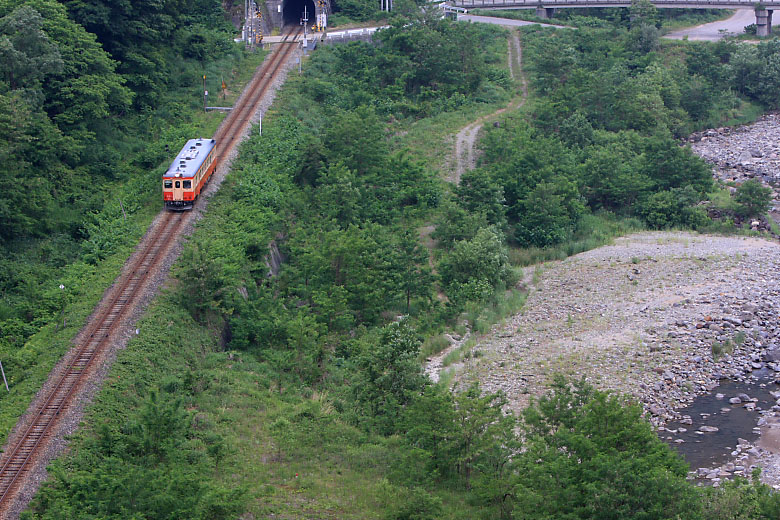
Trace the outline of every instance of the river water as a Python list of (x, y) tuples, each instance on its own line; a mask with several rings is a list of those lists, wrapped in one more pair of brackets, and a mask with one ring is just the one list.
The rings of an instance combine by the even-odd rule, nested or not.
[[(670, 422), (666, 425), (667, 431), (660, 431), (659, 436), (677, 450), (690, 465), (692, 470), (699, 468), (712, 468), (725, 464), (734, 458), (731, 453), (737, 445), (739, 437), (755, 445), (758, 439), (758, 423), (762, 410), (769, 410), (775, 403), (775, 399), (770, 395), (770, 391), (779, 391), (780, 387), (773, 383), (774, 371), (763, 369), (753, 373), (749, 382), (725, 380), (710, 393), (700, 396), (686, 408), (678, 410), (681, 414), (690, 416), (693, 424), (684, 424), (680, 422)], [(751, 398), (757, 398), (755, 411), (750, 411), (742, 404), (730, 404), (728, 399), (745, 393)], [(719, 429), (715, 432), (700, 432), (701, 426), (711, 426)], [(675, 443), (679, 438), (685, 442)], [(716, 398), (720, 394), (724, 396), (720, 399)]]

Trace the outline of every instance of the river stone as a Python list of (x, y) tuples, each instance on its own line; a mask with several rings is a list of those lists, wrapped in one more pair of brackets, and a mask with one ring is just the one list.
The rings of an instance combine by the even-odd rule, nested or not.
[(699, 431), (704, 432), (718, 432), (719, 428), (714, 426), (704, 425), (699, 428)]
[(729, 402), (732, 404), (741, 404), (742, 402), (742, 400), (738, 397), (733, 397), (729, 399)]

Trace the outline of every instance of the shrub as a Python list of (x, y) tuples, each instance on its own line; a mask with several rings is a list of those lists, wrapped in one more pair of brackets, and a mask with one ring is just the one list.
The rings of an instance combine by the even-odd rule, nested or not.
[(734, 201), (737, 206), (737, 214), (747, 218), (756, 217), (765, 214), (768, 210), (770, 206), (772, 194), (771, 188), (764, 187), (761, 182), (755, 179), (752, 179), (745, 182), (738, 187), (734, 197)]

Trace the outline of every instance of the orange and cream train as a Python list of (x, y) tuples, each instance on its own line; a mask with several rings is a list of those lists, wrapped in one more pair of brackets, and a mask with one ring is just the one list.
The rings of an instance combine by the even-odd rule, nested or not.
[(216, 166), (214, 148), (215, 150), (215, 139), (198, 138), (189, 140), (168, 169), (164, 174), (162, 179), (163, 187), (163, 200), (166, 208), (173, 210), (190, 210), (208, 181)]

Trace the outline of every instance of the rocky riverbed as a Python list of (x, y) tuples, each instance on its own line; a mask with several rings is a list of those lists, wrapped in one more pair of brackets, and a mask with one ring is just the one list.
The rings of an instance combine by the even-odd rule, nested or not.
[[(679, 410), (700, 395), (713, 391), (723, 378), (744, 379), (765, 366), (780, 375), (780, 325), (780, 287), (775, 283), (780, 275), (780, 243), (752, 237), (720, 237), (678, 232), (648, 232), (617, 239), (614, 244), (528, 270), (526, 278), (530, 291), (524, 311), (477, 341), (465, 361), (454, 367), (456, 385), (479, 379), (485, 391), (503, 390), (515, 412), (528, 404), (530, 397), (544, 392), (554, 372), (584, 377), (598, 387), (634, 397), (642, 403), (651, 422), (661, 430), (671, 420), (689, 420)], [(760, 444), (741, 447), (738, 454), (752, 458), (732, 463), (749, 471), (752, 464), (762, 465), (767, 483), (780, 484), (780, 454)], [(755, 414), (766, 413), (764, 428), (774, 428), (774, 410), (755, 410)], [(721, 468), (708, 468), (706, 475), (720, 480)], [(445, 352), (430, 364), (433, 373)]]
[(732, 128), (726, 127), (698, 132), (688, 138), (694, 152), (712, 164), (714, 177), (724, 182), (740, 183), (755, 178), (774, 188), (773, 205), (773, 212), (776, 219), (780, 214), (780, 164), (780, 114), (773, 113), (763, 116), (755, 123)]
[[(524, 277), (530, 291), (525, 310), (474, 343), (455, 336), (451, 347), (429, 361), (427, 371), (435, 380), (443, 370), (453, 371), (455, 386), (479, 379), (485, 391), (503, 390), (515, 412), (527, 405), (531, 397), (545, 391), (554, 372), (587, 379), (597, 387), (630, 396), (641, 402), (650, 421), (658, 428), (659, 435), (673, 443), (683, 443), (682, 434), (689, 429), (705, 438), (719, 430), (684, 411), (698, 396), (717, 392), (720, 382), (728, 380), (764, 385), (774, 402), (761, 406), (749, 394), (716, 396), (725, 401), (721, 413), (739, 407), (753, 415), (752, 431), (761, 434), (754, 443), (740, 437), (726, 452), (726, 462), (712, 467), (694, 469), (694, 476), (715, 484), (734, 475), (749, 475), (754, 467), (762, 467), (762, 480), (780, 489), (780, 383), (780, 324), (780, 243), (759, 238), (710, 236), (676, 232), (640, 233), (616, 240), (614, 244), (527, 270)], [(739, 183), (755, 177), (774, 189), (774, 217), (780, 217), (780, 114), (768, 114), (752, 125), (706, 130), (688, 138), (694, 151), (713, 165), (713, 176), (721, 181)], [(441, 362), (452, 349), (469, 349), (464, 361), (444, 369)]]

